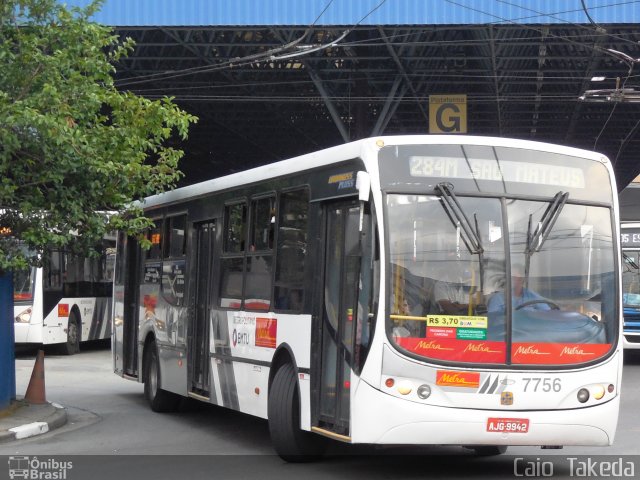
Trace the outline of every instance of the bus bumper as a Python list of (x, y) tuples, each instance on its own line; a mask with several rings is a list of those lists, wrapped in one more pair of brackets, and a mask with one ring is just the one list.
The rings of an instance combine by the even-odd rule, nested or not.
[(16, 323), (14, 325), (14, 335), (16, 344), (41, 344), (43, 340), (42, 332), (43, 328), (42, 323), (37, 324), (23, 323)]
[(636, 331), (631, 332), (625, 331), (623, 334), (623, 349), (640, 349), (640, 332)]
[[(365, 443), (399, 445), (486, 445), (561, 446), (578, 445), (605, 446), (613, 443), (617, 423), (620, 398), (617, 394), (612, 400), (596, 406), (567, 410), (522, 411), (484, 410), (461, 408), (450, 408), (422, 404), (387, 395), (361, 380), (358, 385), (351, 417), (351, 438), (353, 443)], [(487, 427), (489, 418), (516, 418), (529, 420), (528, 432), (488, 432)]]

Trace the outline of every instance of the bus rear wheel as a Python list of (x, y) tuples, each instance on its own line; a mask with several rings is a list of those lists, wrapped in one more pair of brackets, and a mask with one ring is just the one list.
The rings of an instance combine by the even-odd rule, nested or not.
[(76, 316), (76, 314), (72, 311), (69, 316), (68, 320), (67, 331), (67, 341), (60, 345), (60, 350), (63, 355), (73, 355), (79, 351), (79, 345), (80, 335), (79, 322)]
[(156, 344), (152, 341), (147, 346), (144, 352), (143, 377), (144, 383), (144, 395), (152, 411), (157, 412), (175, 412), (178, 408), (180, 400), (179, 396), (171, 392), (160, 389), (161, 380), (159, 363)]
[(288, 462), (307, 462), (315, 460), (322, 456), (326, 448), (327, 439), (318, 435), (307, 432), (300, 429), (300, 403), (297, 382), (293, 366), (287, 362), (279, 368), (274, 377), (269, 390), (268, 403), (268, 421), (271, 438), (275, 449), (279, 456)]

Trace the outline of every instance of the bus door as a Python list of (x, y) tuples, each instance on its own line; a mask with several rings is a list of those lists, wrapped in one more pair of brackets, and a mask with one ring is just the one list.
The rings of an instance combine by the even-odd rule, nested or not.
[(360, 206), (357, 202), (328, 203), (323, 207), (324, 217), (324, 274), (320, 317), (321, 323), (315, 345), (321, 345), (320, 374), (315, 376), (317, 401), (316, 407), (318, 427), (343, 436), (349, 436), (351, 366), (353, 365), (353, 352), (355, 328), (355, 318), (358, 301), (358, 281), (360, 274), (361, 248), (359, 231)]
[(209, 321), (211, 305), (211, 296), (213, 289), (213, 264), (216, 228), (215, 220), (196, 224), (195, 229), (195, 235), (197, 243), (196, 260), (195, 316), (191, 320), (189, 331), (188, 351), (189, 387), (190, 392), (208, 397), (210, 388), (209, 375), (210, 370), (209, 363)]
[(122, 340), (123, 356), (123, 371), (125, 375), (136, 377), (138, 376), (138, 352), (139, 300), (139, 281), (141, 252), (137, 240), (132, 237), (123, 236), (125, 253), (124, 272), (124, 280), (123, 303), (124, 309), (123, 316), (124, 320), (123, 325), (123, 336)]

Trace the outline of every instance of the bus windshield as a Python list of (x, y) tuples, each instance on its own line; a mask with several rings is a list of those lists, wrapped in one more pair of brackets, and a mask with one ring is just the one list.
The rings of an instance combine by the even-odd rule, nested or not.
[(546, 201), (498, 198), (454, 196), (461, 213), (453, 211), (445, 195), (398, 194), (387, 194), (386, 207), (389, 237), (389, 336), (398, 348), (420, 357), (451, 362), (494, 364), (572, 364), (588, 362), (606, 355), (615, 343), (617, 332), (614, 295), (614, 256), (610, 208), (566, 203), (552, 197)]
[(13, 276), (14, 296), (14, 302), (32, 301), (33, 297), (33, 280), (35, 269), (33, 268), (27, 268), (27, 269), (16, 271)]

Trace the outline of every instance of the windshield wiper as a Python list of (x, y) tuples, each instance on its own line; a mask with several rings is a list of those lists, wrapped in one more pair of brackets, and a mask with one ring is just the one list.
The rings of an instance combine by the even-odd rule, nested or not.
[(539, 252), (549, 235), (569, 196), (568, 192), (559, 191), (547, 208), (541, 218), (535, 231), (531, 234), (532, 215), (529, 216), (529, 222), (527, 234), (527, 243), (525, 253), (529, 256), (536, 252)]
[(475, 230), (461, 207), (458, 200), (453, 191), (452, 185), (448, 183), (443, 183), (436, 184), (435, 189), (441, 196), (443, 200), (446, 212), (455, 227), (459, 226), (465, 235), (461, 236), (469, 252), (473, 254), (483, 254), (483, 249), (479, 233), (477, 219), (474, 213), (475, 225)]
[[(639, 268), (634, 259), (630, 257), (623, 252), (622, 253), (625, 265), (625, 266), (630, 265), (633, 269), (638, 270)], [(631, 272), (631, 269), (626, 270)]]
[(461, 237), (469, 253), (478, 255), (480, 273), (480, 291), (483, 291), (484, 273), (483, 249), (477, 217), (474, 212), (475, 229), (466, 215), (453, 191), (453, 185), (449, 183), (443, 182), (435, 186), (436, 193), (439, 193), (443, 201), (443, 207), (449, 218), (455, 228), (459, 227), (462, 233)]

